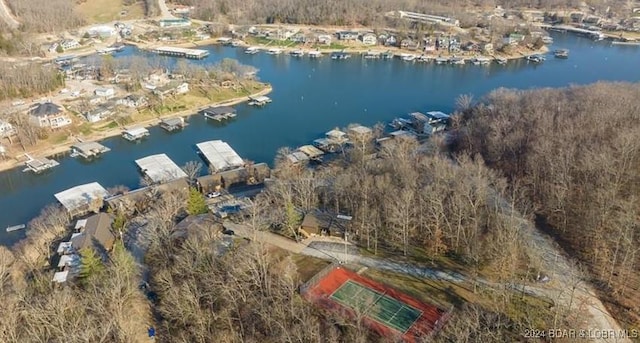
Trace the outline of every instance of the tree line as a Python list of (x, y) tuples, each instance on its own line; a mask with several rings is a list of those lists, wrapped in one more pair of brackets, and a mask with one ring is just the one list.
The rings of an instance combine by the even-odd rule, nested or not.
[(82, 25), (85, 21), (79, 17), (74, 8), (75, 2), (71, 0), (7, 0), (7, 3), (13, 13), (21, 24), (20, 30), (30, 32), (58, 32)]
[(454, 150), (464, 154), (480, 154), (489, 166), (508, 179), (510, 186), (524, 190), (527, 199), (534, 204), (536, 219), (539, 228), (554, 236), (569, 254), (576, 257), (589, 269), (592, 280), (618, 318), (635, 325), (640, 324), (640, 308), (637, 300), (640, 295), (640, 256), (639, 252), (640, 232), (638, 228), (640, 182), (640, 87), (636, 84), (614, 83), (598, 83), (587, 86), (575, 86), (562, 89), (543, 89), (531, 91), (521, 91), (501, 89), (492, 92), (476, 105), (468, 107), (460, 118)]

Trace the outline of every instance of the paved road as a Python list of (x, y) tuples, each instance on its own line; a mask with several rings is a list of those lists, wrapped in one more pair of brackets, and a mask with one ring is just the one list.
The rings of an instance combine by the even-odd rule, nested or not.
[(20, 24), (12, 14), (9, 8), (6, 3), (6, 0), (0, 0), (0, 16), (2, 19), (9, 27), (14, 29), (18, 27)]
[(170, 18), (175, 18), (171, 12), (169, 10), (165, 0), (158, 0), (158, 4), (161, 12), (160, 17), (161, 15), (161, 18), (169, 19)]

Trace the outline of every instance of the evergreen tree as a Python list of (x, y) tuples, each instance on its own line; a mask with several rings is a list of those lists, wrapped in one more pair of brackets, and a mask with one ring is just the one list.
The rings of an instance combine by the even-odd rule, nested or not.
[(197, 189), (192, 187), (189, 192), (189, 197), (187, 203), (187, 211), (189, 215), (194, 215), (203, 214), (208, 212), (208, 208), (204, 197)]
[(87, 279), (93, 276), (100, 274), (104, 269), (103, 261), (94, 249), (88, 248), (84, 248), (79, 251), (81, 258), (81, 262), (79, 278), (82, 279)]

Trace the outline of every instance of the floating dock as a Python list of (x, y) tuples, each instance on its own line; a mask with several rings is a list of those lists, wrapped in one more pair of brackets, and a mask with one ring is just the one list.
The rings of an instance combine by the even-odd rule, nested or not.
[(159, 47), (152, 50), (155, 53), (162, 55), (174, 56), (179, 57), (183, 57), (191, 59), (201, 59), (206, 58), (209, 54), (208, 50), (197, 49), (193, 49), (174, 47)]
[(313, 51), (309, 51), (308, 53), (308, 56), (311, 58), (317, 58), (322, 57), (322, 52), (317, 50)]
[(139, 126), (135, 126), (137, 127), (132, 127), (122, 132), (122, 137), (130, 141), (136, 141), (148, 136), (149, 136), (149, 132), (146, 128)]
[(272, 101), (269, 97), (263, 96), (260, 96), (256, 97), (249, 97), (250, 101), (249, 101), (248, 105), (255, 106), (263, 106), (267, 104), (272, 102)]
[(135, 163), (137, 164), (144, 176), (154, 183), (162, 183), (186, 177), (188, 175), (165, 154), (158, 154), (149, 156), (136, 160)]
[(35, 173), (39, 173), (55, 167), (59, 165), (59, 162), (51, 159), (45, 158), (41, 158), (35, 159), (25, 153), (28, 159), (25, 163), (26, 168), (22, 172), (31, 171)]
[(227, 106), (221, 106), (219, 107), (210, 107), (201, 111), (205, 118), (212, 119), (218, 121), (220, 121), (228, 119), (233, 118), (237, 115), (235, 109), (231, 107)]
[(183, 117), (173, 117), (173, 118), (169, 118), (161, 120), (160, 127), (164, 129), (169, 132), (172, 132), (176, 130), (182, 129), (187, 125)]
[(321, 161), (322, 157), (325, 153), (321, 150), (312, 145), (305, 145), (300, 147), (297, 150), (303, 153), (308, 156), (310, 160), (317, 161)]
[(21, 230), (26, 228), (26, 225), (24, 224), (20, 224), (18, 225), (10, 226), (6, 228), (6, 232), (11, 232)]
[(72, 145), (72, 152), (71, 157), (80, 156), (87, 159), (91, 158), (96, 157), (111, 150), (107, 147), (102, 145), (96, 142), (82, 142)]
[(229, 144), (220, 140), (215, 140), (213, 141), (207, 141), (196, 144), (196, 146), (210, 166), (215, 172), (241, 167), (245, 164), (240, 156), (233, 150)]

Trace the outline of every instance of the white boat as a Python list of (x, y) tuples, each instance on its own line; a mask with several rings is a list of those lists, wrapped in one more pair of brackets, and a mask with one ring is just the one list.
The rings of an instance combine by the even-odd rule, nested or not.
[(304, 56), (304, 51), (299, 49), (298, 50), (294, 50), (290, 52), (290, 55), (294, 57), (300, 57)]
[(6, 232), (11, 232), (21, 230), (26, 228), (26, 225), (24, 224), (21, 224), (12, 226), (6, 228)]
[(446, 58), (439, 57), (435, 59), (435, 62), (438, 64), (444, 64), (448, 62), (448, 59)]
[(464, 58), (453, 56), (455, 57), (453, 57), (449, 59), (449, 63), (457, 65), (461, 65), (465, 64), (466, 60), (465, 62)]
[(540, 63), (544, 61), (546, 59), (542, 56), (538, 55), (530, 55), (526, 57), (527, 61), (535, 63)]
[(499, 65), (503, 65), (507, 63), (509, 61), (505, 58), (498, 57), (496, 58), (495, 59), (496, 63), (501, 64)]
[(366, 59), (376, 59), (380, 58), (380, 53), (378, 52), (372, 51), (368, 51), (362, 56)]
[(322, 56), (322, 53), (320, 51), (316, 50), (314, 51), (310, 51), (308, 52), (308, 56), (311, 58), (318, 58)]
[(402, 53), (404, 54), (400, 54), (400, 58), (404, 61), (414, 61), (416, 58), (416, 56), (412, 54), (406, 54)]
[(545, 36), (541, 38), (542, 42), (545, 44), (552, 44), (553, 42), (553, 38), (549, 36)]
[(473, 59), (472, 58), (472, 63), (475, 65), (488, 65), (491, 61), (489, 58), (480, 56)]
[(273, 55), (277, 55), (281, 53), (282, 51), (281, 49), (277, 48), (271, 48), (267, 50), (267, 54)]
[(249, 47), (243, 52), (246, 54), (255, 54), (259, 52), (261, 50), (257, 47)]

